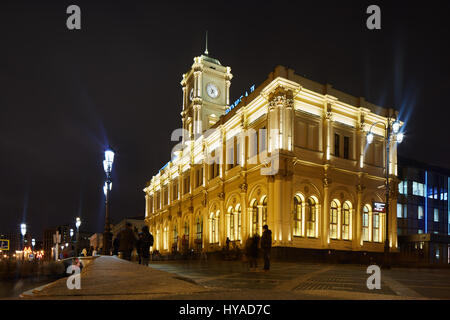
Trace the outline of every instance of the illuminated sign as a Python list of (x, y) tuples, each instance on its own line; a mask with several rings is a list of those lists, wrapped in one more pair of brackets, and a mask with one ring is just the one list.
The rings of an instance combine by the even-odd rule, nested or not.
[(0, 250), (10, 251), (9, 250), (9, 240), (5, 239), (0, 239)]
[(385, 213), (385, 203), (375, 202), (373, 204), (373, 210), (374, 212)]
[[(237, 106), (241, 101), (244, 96), (248, 96), (248, 91), (246, 91), (245, 94), (242, 95), (233, 103), (225, 110), (225, 114), (229, 113), (229, 112)], [(249, 90), (251, 94), (255, 89), (255, 85), (252, 85)]]

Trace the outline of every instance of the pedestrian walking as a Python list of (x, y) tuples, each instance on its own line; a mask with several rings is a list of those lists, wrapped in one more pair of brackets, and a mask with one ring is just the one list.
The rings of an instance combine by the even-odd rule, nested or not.
[(149, 231), (149, 230), (148, 226), (144, 226), (142, 229), (140, 246), (139, 249), (142, 264), (146, 266), (148, 266), (150, 257), (150, 247), (154, 245), (153, 244), (154, 240), (152, 235)]
[(123, 254), (122, 255), (122, 258), (130, 261), (131, 259), (131, 254), (136, 244), (136, 238), (132, 229), (132, 227), (131, 223), (126, 223), (126, 225), (125, 229), (120, 232), (119, 237), (119, 253)]
[(136, 246), (138, 258), (138, 263), (141, 264), (142, 262), (142, 250), (141, 250), (143, 234), (141, 233), (138, 234), (138, 239), (136, 243)]
[(264, 266), (263, 271), (268, 272), (270, 268), (270, 254), (272, 243), (272, 233), (270, 229), (269, 231), (268, 225), (264, 225), (263, 228), (263, 234), (261, 238), (261, 248), (263, 252), (264, 262)]

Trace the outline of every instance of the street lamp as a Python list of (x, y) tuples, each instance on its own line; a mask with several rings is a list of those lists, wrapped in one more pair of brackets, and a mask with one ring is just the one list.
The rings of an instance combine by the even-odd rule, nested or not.
[(26, 234), (26, 225), (27, 224), (23, 223), (20, 225), (20, 229), (22, 237), (22, 260), (24, 259), (24, 255), (23, 253), (25, 240), (24, 238)]
[(386, 203), (385, 207), (386, 219), (386, 228), (384, 252), (384, 268), (390, 268), (389, 255), (390, 248), (389, 237), (389, 176), (390, 171), (389, 168), (389, 157), (390, 145), (392, 142), (397, 143), (402, 143), (404, 136), (402, 132), (399, 132), (400, 128), (400, 122), (397, 120), (392, 120), (388, 118), (387, 124), (381, 121), (378, 121), (372, 124), (368, 132), (367, 137), (367, 141), (370, 145), (373, 141), (374, 136), (372, 132), (372, 128), (379, 123), (383, 124), (385, 128), (385, 135), (384, 137), (386, 149), (386, 168), (385, 172), (386, 186)]
[(105, 225), (103, 237), (103, 254), (109, 255), (112, 244), (112, 235), (110, 227), (109, 214), (109, 194), (112, 188), (112, 181), (111, 176), (112, 168), (114, 160), (114, 153), (110, 147), (104, 152), (105, 158), (103, 162), (103, 165), (106, 176), (106, 180), (103, 189), (105, 196)]
[(79, 228), (81, 224), (81, 221), (80, 217), (76, 217), (76, 222), (75, 224), (77, 229), (76, 240), (76, 249), (75, 256), (78, 256), (79, 246)]
[(33, 237), (32, 242), (32, 247), (34, 251), (35, 244), (35, 240)]

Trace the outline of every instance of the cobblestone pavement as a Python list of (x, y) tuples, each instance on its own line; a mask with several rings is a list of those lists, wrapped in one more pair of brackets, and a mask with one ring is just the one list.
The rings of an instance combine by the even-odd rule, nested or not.
[(262, 291), (271, 292), (274, 299), (278, 299), (285, 295), (281, 293), (291, 292), (291, 298), (296, 296), (337, 299), (450, 299), (450, 269), (417, 269), (395, 268), (388, 270), (381, 269), (381, 289), (368, 290), (366, 283), (369, 276), (366, 272), (368, 266), (352, 265), (340, 265), (288, 262), (273, 262), (270, 272), (249, 272), (248, 267), (241, 262), (229, 261), (214, 262), (186, 261), (165, 261), (159, 262), (153, 261), (150, 266), (156, 269), (174, 273), (181, 277), (189, 279), (202, 286), (219, 290), (252, 291), (256, 293)]

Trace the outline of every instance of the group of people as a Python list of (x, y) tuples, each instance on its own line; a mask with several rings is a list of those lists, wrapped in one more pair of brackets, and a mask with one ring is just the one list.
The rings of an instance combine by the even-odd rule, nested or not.
[(257, 270), (257, 262), (259, 250), (259, 246), (261, 248), (263, 253), (264, 264), (263, 271), (268, 272), (270, 268), (270, 254), (272, 243), (272, 234), (267, 225), (263, 225), (263, 233), (261, 237), (256, 233), (252, 236), (248, 238), (245, 246), (246, 252), (245, 250), (246, 257), (248, 261), (250, 270), (252, 272)]
[(144, 226), (136, 239), (135, 233), (132, 228), (131, 223), (126, 223), (125, 229), (120, 232), (113, 242), (113, 254), (120, 256), (124, 259), (131, 260), (131, 256), (134, 249), (136, 249), (138, 257), (139, 264), (148, 265), (150, 257), (150, 248), (153, 244), (154, 240), (152, 235), (149, 231), (148, 226)]

